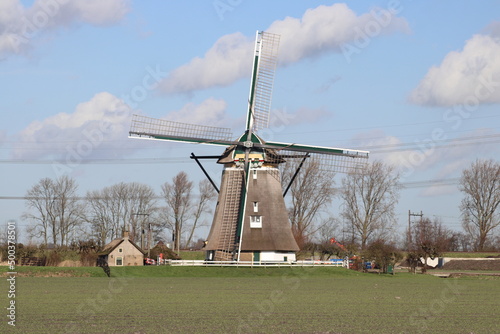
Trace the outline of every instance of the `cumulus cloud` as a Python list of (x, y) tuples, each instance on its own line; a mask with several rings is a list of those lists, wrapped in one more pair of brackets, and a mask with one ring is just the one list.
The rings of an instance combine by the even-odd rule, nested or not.
[(240, 33), (234, 33), (220, 38), (214, 45), (202, 58), (197, 57), (187, 64), (180, 67), (171, 72), (159, 85), (159, 90), (167, 94), (182, 93), (188, 93), (197, 90), (209, 88), (215, 86), (227, 86), (240, 78), (250, 74), (251, 68), (252, 52), (254, 41), (246, 37)]
[[(455, 138), (449, 138), (441, 128), (435, 128), (428, 138), (405, 143), (400, 138), (388, 135), (383, 130), (375, 130), (360, 134), (355, 139), (356, 145), (370, 151), (372, 158), (382, 160), (395, 166), (401, 172), (401, 182), (407, 182), (424, 173), (433, 175), (431, 179), (447, 179), (459, 176), (461, 171), (469, 165), (475, 158), (497, 156), (500, 152), (500, 148), (497, 144), (500, 134), (492, 129), (477, 129)], [(434, 190), (424, 193), (428, 195)], [(438, 137), (433, 134), (440, 133)], [(425, 175), (425, 179), (430, 178)]]
[(323, 5), (316, 8), (307, 10), (301, 18), (294, 18), (288, 17), (283, 20), (276, 21), (266, 30), (281, 35), (280, 44), (280, 64), (290, 64), (305, 58), (317, 56), (331, 51), (338, 52), (343, 52), (348, 44), (352, 43), (351, 47), (362, 47), (369, 44), (369, 40), (378, 36), (398, 31), (407, 32), (409, 28), (407, 21), (394, 15), (393, 11), (380, 9), (363, 14), (359, 16), (345, 4), (339, 3), (329, 6)]
[(485, 29), (486, 34), (488, 34), (495, 37), (500, 37), (500, 21), (495, 21), (488, 25)]
[(50, 158), (55, 159), (78, 159), (93, 157), (112, 157), (113, 148), (120, 148), (123, 144), (123, 140), (127, 138), (132, 109), (118, 98), (108, 92), (100, 92), (88, 101), (78, 105), (72, 113), (60, 113), (39, 121), (34, 121), (18, 134), (12, 153), (13, 158), (20, 159)]
[(0, 57), (5, 58), (13, 54), (20, 54), (27, 51), (33, 46), (33, 42), (36, 37), (61, 28), (71, 26), (75, 24), (84, 23), (99, 26), (104, 26), (114, 24), (122, 20), (129, 9), (128, 0), (110, 0), (106, 1), (96, 0), (35, 0), (31, 7), (26, 7), (22, 5), (20, 0), (2, 0), (0, 3)]
[(477, 34), (465, 43), (463, 50), (459, 51), (453, 51), (447, 54), (440, 65), (431, 68), (419, 84), (410, 94), (409, 101), (415, 104), (429, 106), (449, 106), (461, 104), (473, 107), (483, 103), (500, 103), (500, 39), (497, 25), (492, 25), (490, 30), (492, 34), (488, 35)]
[(355, 145), (362, 148), (370, 151), (371, 155), (377, 159), (385, 161), (387, 163), (403, 169), (407, 164), (409, 152), (405, 151), (401, 151), (396, 148), (401, 147), (405, 144), (397, 137), (389, 135), (387, 135), (383, 130), (377, 129), (361, 133), (353, 138)]
[(194, 124), (215, 126), (218, 127), (227, 127), (228, 119), (225, 112), (227, 105), (225, 101), (220, 99), (208, 98), (199, 104), (191, 103), (186, 104), (182, 109), (175, 111), (169, 113), (165, 118), (171, 121)]
[[(408, 31), (408, 24), (403, 18), (397, 17), (391, 10), (377, 10), (357, 16), (346, 4), (334, 4), (330, 6), (320, 6), (316, 8), (307, 10), (301, 18), (295, 18), (289, 17), (272, 23), (266, 31), (281, 35), (279, 55), (279, 64), (284, 66), (301, 60), (305, 58), (316, 57), (328, 52), (344, 52), (345, 46), (351, 43), (360, 50), (359, 40), (363, 40), (363, 47), (367, 45), (372, 38), (397, 31)], [(254, 42), (254, 37), (245, 37), (240, 32), (221, 37), (203, 56), (195, 58), (188, 63), (172, 71), (164, 80), (160, 86), (160, 90), (166, 94), (187, 93), (216, 86), (226, 86), (240, 78), (250, 76)]]

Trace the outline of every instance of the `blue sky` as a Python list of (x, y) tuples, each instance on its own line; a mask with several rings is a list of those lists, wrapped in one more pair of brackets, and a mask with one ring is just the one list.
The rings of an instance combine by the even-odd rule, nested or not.
[[(5, 197), (23, 197), (27, 190), (44, 177), (55, 178), (65, 173), (77, 179), (80, 194), (124, 181), (148, 184), (158, 191), (161, 185), (183, 169), (195, 181), (204, 177), (195, 163), (188, 158), (190, 154), (219, 154), (220, 147), (135, 140), (127, 138), (131, 114), (232, 128), (236, 136), (243, 132), (251, 69), (251, 58), (256, 29), (281, 34), (280, 53), (273, 94), (271, 127), (265, 132), (264, 139), (315, 145), (370, 150), (372, 159), (380, 159), (397, 166), (407, 187), (402, 192), (397, 211), (400, 226), (407, 224), (408, 210), (439, 218), (449, 227), (460, 230), (459, 204), (462, 197), (457, 188), (459, 173), (477, 159), (497, 159), (500, 149), (500, 1), (395, 1), (352, 1), (344, 3), (329, 1), (278, 1), (216, 0), (212, 1), (38, 0), (33, 1), (5, 0), (0, 3), (0, 169), (0, 224), (16, 219), (22, 228), (27, 224), (19, 219), (25, 209), (23, 200)], [(207, 164), (207, 168), (217, 180), (220, 174), (220, 166)]]

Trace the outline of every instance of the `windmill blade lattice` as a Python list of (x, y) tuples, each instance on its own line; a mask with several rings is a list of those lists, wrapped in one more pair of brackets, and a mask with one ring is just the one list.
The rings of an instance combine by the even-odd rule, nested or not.
[[(364, 169), (368, 161), (367, 157), (361, 155), (357, 156), (353, 155), (352, 156), (346, 155), (336, 155), (316, 153), (309, 153), (309, 157), (306, 159), (305, 164), (314, 163), (320, 171), (327, 173), (359, 173)], [(304, 158), (305, 154), (306, 153), (294, 151), (280, 150), (278, 156), (280, 160), (285, 160), (285, 163), (295, 161), (299, 161)]]
[(220, 145), (229, 145), (234, 144), (232, 132), (230, 128), (216, 127), (176, 122), (161, 119), (157, 119), (139, 115), (133, 115), (131, 126), (129, 133), (130, 136), (136, 138), (146, 138), (167, 140)]
[(252, 108), (253, 120), (253, 130), (256, 131), (263, 128), (267, 128), (269, 124), (271, 102), (275, 70), (278, 58), (278, 51), (280, 36), (275, 34), (264, 32), (258, 32), (256, 41), (255, 56), (258, 60), (256, 73), (254, 73), (254, 77), (253, 88), (250, 93), (250, 108)]

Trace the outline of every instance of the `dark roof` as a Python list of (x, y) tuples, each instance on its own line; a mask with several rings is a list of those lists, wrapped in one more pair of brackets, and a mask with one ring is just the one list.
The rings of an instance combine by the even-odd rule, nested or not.
[[(119, 238), (113, 240), (109, 243), (105, 245), (102, 251), (97, 254), (99, 255), (108, 255), (121, 244), (126, 239), (124, 238)], [(127, 238), (126, 238), (130, 243), (144, 255), (147, 253), (143, 250), (136, 244), (131, 240)]]

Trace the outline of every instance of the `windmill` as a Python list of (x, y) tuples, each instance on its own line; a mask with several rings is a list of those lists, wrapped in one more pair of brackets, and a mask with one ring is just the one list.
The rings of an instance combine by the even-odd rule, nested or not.
[[(221, 156), (196, 156), (191, 152), (191, 158), (197, 162), (218, 193), (218, 200), (212, 224), (205, 248), (207, 252), (207, 260), (228, 261), (294, 261), (296, 253), (299, 249), (292, 233), (284, 198), (286, 193), (302, 165), (307, 161), (314, 161), (322, 170), (338, 172), (355, 172), (363, 168), (367, 161), (368, 152), (364, 151), (268, 141), (264, 141), (258, 134), (259, 130), (267, 127), (269, 123), (271, 98), (278, 51), (279, 35), (257, 31), (245, 131), (240, 137), (235, 140), (230, 128), (225, 128), (174, 122), (162, 119), (155, 119), (140, 115), (133, 116), (129, 137), (227, 146)], [(224, 166), (219, 190), (201, 164), (199, 159), (215, 159)], [(283, 191), (279, 166), (294, 161), (300, 162), (285, 191)]]

